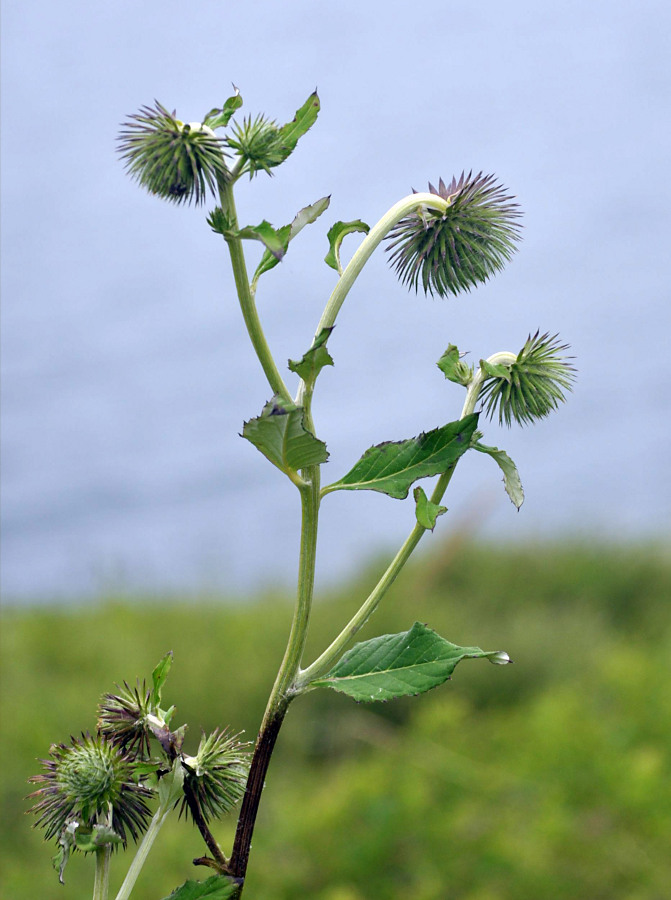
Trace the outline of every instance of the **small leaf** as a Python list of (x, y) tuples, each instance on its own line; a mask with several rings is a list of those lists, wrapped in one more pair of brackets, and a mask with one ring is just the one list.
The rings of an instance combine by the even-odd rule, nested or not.
[(280, 128), (281, 139), (285, 149), (283, 158), (286, 159), (294, 150), (299, 140), (310, 128), (316, 120), (320, 109), (320, 102), (316, 91), (314, 91), (300, 109), (296, 113), (293, 120)]
[(276, 230), (271, 224), (264, 220), (257, 226), (247, 226), (241, 229), (237, 232), (237, 236), (243, 239), (252, 239), (262, 241), (267, 249), (279, 262), (286, 252), (289, 240), (289, 229), (286, 227)]
[(476, 442), (473, 446), (475, 449), (488, 455), (494, 459), (503, 473), (505, 489), (514, 505), (519, 510), (524, 501), (524, 493), (518, 471), (515, 464), (505, 451)]
[(238, 885), (225, 876), (214, 875), (203, 882), (188, 880), (163, 900), (228, 900), (235, 897), (239, 889)]
[(471, 446), (471, 439), (478, 420), (478, 414), (472, 414), (460, 420), (404, 441), (383, 443), (370, 448), (344, 477), (323, 489), (324, 494), (337, 490), (377, 490), (399, 500), (407, 497), (410, 486), (418, 479), (444, 473)]
[(236, 111), (243, 105), (243, 101), (239, 91), (234, 85), (235, 94), (227, 99), (224, 104), (222, 109), (215, 108), (209, 112), (202, 122), (212, 129), (226, 126)]
[(324, 366), (334, 366), (333, 360), (326, 348), (326, 342), (334, 328), (332, 327), (322, 329), (313, 342), (311, 347), (298, 362), (289, 360), (288, 366), (291, 371), (297, 374), (309, 387), (313, 386), (319, 373)]
[(348, 222), (338, 221), (330, 229), (327, 236), (330, 245), (329, 250), (324, 260), (330, 267), (334, 269), (340, 274), (342, 274), (342, 268), (340, 260), (340, 247), (345, 236), (348, 234), (356, 232), (368, 233), (370, 229), (368, 225), (360, 220), (355, 220)]
[(461, 647), (446, 640), (422, 623), (416, 622), (409, 631), (393, 635), (386, 635), (357, 644), (341, 658), (327, 675), (312, 682), (310, 686), (325, 686), (346, 694), (358, 701), (381, 701), (425, 692), (449, 680), (459, 661), (468, 658), (487, 658), (499, 665), (510, 661), (502, 651), (485, 652), (478, 647)]
[(416, 505), (416, 518), (418, 523), (423, 527), (429, 530), (433, 531), (435, 526), (437, 517), (447, 512), (447, 508), (443, 506), (432, 503), (427, 497), (422, 487), (419, 486), (414, 489), (413, 494)]
[(450, 344), (445, 352), (437, 362), (437, 366), (443, 373), (448, 380), (465, 386), (469, 384), (472, 379), (473, 373), (472, 368), (462, 361), (461, 355), (456, 345)]
[(93, 852), (106, 844), (117, 844), (122, 843), (122, 837), (111, 828), (105, 825), (95, 824), (91, 830), (79, 828), (74, 835), (74, 843), (77, 849), (85, 853)]
[(161, 778), (158, 785), (158, 793), (160, 806), (166, 809), (175, 803), (181, 798), (183, 793), (184, 771), (181, 758), (179, 756), (174, 762), (172, 770)]
[(244, 424), (242, 436), (255, 445), (260, 452), (282, 471), (288, 474), (293, 474), (302, 468), (323, 463), (328, 459), (326, 445), (315, 437), (304, 425), (304, 409), (289, 403), (283, 403), (277, 395), (264, 407), (260, 416), (249, 421)]
[(509, 366), (498, 364), (493, 364), (484, 359), (480, 361), (480, 367), (487, 376), (495, 378), (503, 378), (507, 383), (511, 384), (511, 370)]
[[(330, 197), (323, 197), (315, 203), (300, 210), (290, 225), (283, 226), (276, 231), (283, 241), (288, 245), (305, 226), (314, 222), (328, 207), (330, 203)], [(275, 267), (281, 261), (267, 249), (264, 253), (253, 277), (252, 284), (256, 283), (261, 275)]]
[(152, 707), (159, 708), (161, 701), (161, 696), (162, 688), (166, 680), (173, 661), (173, 651), (169, 651), (160, 661), (152, 672), (153, 688), (151, 703)]

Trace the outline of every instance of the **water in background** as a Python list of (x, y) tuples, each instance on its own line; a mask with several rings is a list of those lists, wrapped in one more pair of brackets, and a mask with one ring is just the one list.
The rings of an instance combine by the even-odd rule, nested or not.
[[(235, 591), (294, 580), (300, 515), (296, 491), (239, 434), (244, 420), (258, 414), (270, 395), (247, 346), (221, 242), (205, 225), (203, 211), (175, 209), (143, 194), (124, 175), (113, 151), (117, 122), (155, 96), (190, 120), (222, 100), (232, 77), (241, 87), (248, 112), (263, 109), (286, 120), (318, 82), (323, 105), (320, 121), (276, 177), (240, 186), (240, 213), (250, 221), (288, 222), (299, 207), (333, 191), (332, 208), (294, 243), (284, 263), (260, 283), (258, 304), (278, 360), (298, 358), (307, 347), (335, 275), (323, 263), (326, 230), (336, 219), (375, 219), (407, 191), (470, 167), (493, 171), (517, 194), (525, 212), (525, 241), (507, 271), (479, 290), (458, 300), (434, 301), (402, 290), (380, 255), (347, 300), (330, 344), (336, 367), (321, 374), (315, 405), (317, 431), (332, 453), (325, 478), (335, 480), (374, 442), (407, 438), (457, 417), (463, 396), (433, 365), (451, 341), (477, 359), (502, 349), (518, 350), (530, 330), (560, 331), (577, 357), (579, 380), (567, 407), (536, 428), (509, 432), (487, 425), (486, 442), (504, 447), (518, 463), (528, 498), (519, 515), (507, 501), (494, 463), (476, 453), (462, 462), (435, 535), (461, 531), (515, 542), (554, 536), (669, 539), (671, 498), (668, 475), (670, 294), (669, 59), (662, 37), (671, 27), (669, 8), (663, 3), (552, 5), (486, 3), (452, 21), (440, 2), (414, 4), (424, 26), (415, 33), (401, 3), (339, 4), (342, 19), (329, 24), (264, 2), (225, 19), (239, 36), (259, 27), (255, 40), (219, 52), (224, 17), (219, 4), (202, 1), (198, 29), (183, 31), (177, 59), (165, 4), (152, 0), (141, 8), (107, 9), (75, 1), (66, 12), (38, 2), (5, 11), (3, 170), (3, 589), (5, 600), (76, 598), (106, 589), (187, 590), (214, 587)], [(393, 550), (413, 525), (413, 505), (378, 495), (342, 493), (325, 498), (318, 565), (322, 583), (350, 572), (376, 550)]]

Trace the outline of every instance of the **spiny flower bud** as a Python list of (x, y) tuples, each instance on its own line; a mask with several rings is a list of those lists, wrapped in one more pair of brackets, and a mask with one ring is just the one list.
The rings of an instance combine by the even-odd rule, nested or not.
[(268, 120), (263, 115), (258, 115), (253, 119), (249, 117), (245, 118), (242, 124), (233, 123), (233, 134), (226, 139), (226, 143), (240, 158), (243, 162), (242, 172), (249, 172), (250, 180), (257, 171), (262, 170), (271, 175), (270, 169), (279, 165), (286, 159), (290, 151), (280, 128), (275, 121)]
[(212, 818), (217, 818), (230, 811), (244, 793), (249, 766), (247, 755), (248, 744), (239, 742), (238, 735), (231, 735), (226, 731), (220, 732), (216, 729), (210, 736), (203, 735), (196, 755), (192, 757), (183, 757), (185, 772), (184, 787), (185, 797), (182, 803), (180, 814), (189, 810), (192, 816), (199, 815), (207, 822)]
[(125, 845), (127, 841), (127, 831), (134, 840), (145, 829), (150, 813), (145, 801), (152, 793), (134, 782), (133, 760), (124, 754), (122, 750), (100, 736), (83, 735), (81, 739), (71, 738), (71, 744), (54, 744), (50, 749), (50, 758), (42, 761), (45, 773), (30, 777), (30, 781), (41, 785), (39, 789), (28, 796), (38, 801), (29, 811), (39, 815), (36, 824), (45, 827), (47, 840), (61, 834), (73, 821), (89, 829), (98, 824), (109, 824)]
[(425, 292), (445, 297), (450, 293), (455, 295), (485, 281), (509, 260), (519, 239), (519, 224), (515, 221), (521, 214), (517, 205), (492, 175), (462, 173), (458, 181), (453, 177), (448, 186), (440, 179), (438, 190), (429, 183), (429, 191), (450, 204), (444, 209), (424, 207), (402, 219), (389, 233), (390, 261), (404, 284), (418, 289), (420, 284)]
[(183, 123), (156, 101), (154, 108), (144, 106), (122, 126), (119, 138), (119, 152), (130, 175), (151, 193), (176, 203), (193, 201), (197, 205), (203, 202), (209, 190), (216, 197), (218, 185), (228, 179), (229, 173), (225, 163), (222, 141), (209, 126), (197, 122)]
[(557, 336), (541, 335), (537, 332), (534, 336), (529, 336), (516, 358), (511, 354), (498, 354), (486, 361), (481, 361), (481, 368), (486, 377), (480, 395), (485, 405), (486, 414), (491, 418), (498, 409), (499, 422), (510, 426), (512, 419), (523, 425), (548, 415), (557, 408), (559, 403), (565, 401), (565, 392), (571, 390), (575, 377), (575, 368), (562, 353), (569, 345), (557, 343)]
[(141, 685), (139, 681), (132, 690), (125, 681), (123, 687), (117, 686), (118, 694), (106, 693), (101, 699), (98, 711), (98, 731), (124, 751), (139, 758), (148, 759), (150, 755), (150, 738), (152, 733), (148, 725), (148, 719), (152, 712), (151, 699), (151, 692), (144, 681)]

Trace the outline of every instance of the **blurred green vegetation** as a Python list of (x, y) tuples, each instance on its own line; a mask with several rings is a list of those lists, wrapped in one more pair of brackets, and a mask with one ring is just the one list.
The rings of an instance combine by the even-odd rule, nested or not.
[[(255, 837), (246, 900), (526, 900), (664, 900), (671, 895), (671, 763), (671, 560), (659, 547), (534, 546), (518, 549), (451, 543), (405, 572), (362, 636), (405, 630), (418, 618), (455, 643), (508, 650), (516, 665), (500, 668), (481, 661), (463, 661), (451, 682), (421, 697), (365, 706), (328, 691), (313, 691), (291, 707), (271, 767)], [(194, 750), (202, 730), (228, 724), (254, 736), (288, 633), (290, 598), (267, 595), (245, 605), (212, 597), (107, 599), (84, 605), (4, 610), (2, 628), (3, 681), (2, 841), (3, 898), (10, 900), (90, 897), (93, 861), (77, 854), (67, 869), (64, 889), (49, 864), (53, 852), (25, 815), (28, 776), (36, 773), (50, 745), (94, 726), (97, 699), (116, 682), (147, 676), (167, 649), (176, 655), (163, 699), (178, 705), (175, 723), (189, 722), (188, 749)], [(187, 878), (206, 878), (209, 872), (189, 863), (205, 851), (191, 825), (174, 817), (165, 827), (133, 896), (140, 900), (158, 900)], [(378, 572), (373, 570), (315, 603), (309, 658), (313, 658), (359, 604)], [(230, 849), (234, 822), (226, 820), (215, 831), (224, 847)], [(126, 866), (115, 856), (112, 888), (118, 888)]]

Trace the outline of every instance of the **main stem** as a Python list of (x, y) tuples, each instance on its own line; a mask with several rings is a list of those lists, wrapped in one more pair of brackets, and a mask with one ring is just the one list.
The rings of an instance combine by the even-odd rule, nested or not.
[(293, 685), (299, 670), (307, 633), (314, 588), (319, 497), (319, 468), (316, 466), (302, 471), (305, 486), (300, 489), (302, 510), (301, 542), (297, 596), (290, 634), (285, 654), (268, 701), (257, 739), (239, 816), (229, 870), (231, 874), (240, 884), (239, 897), (242, 892), (249, 858), (253, 833), (267, 771), (280, 729), (293, 694)]

